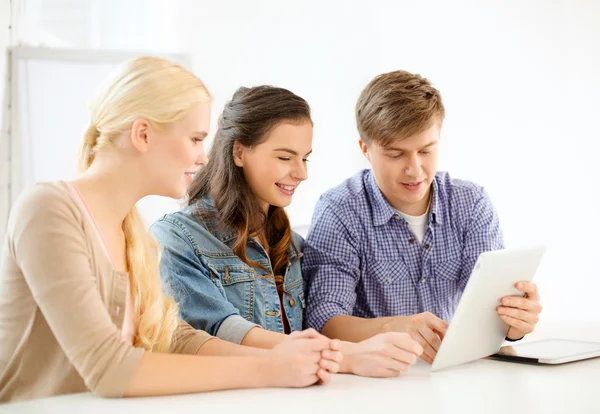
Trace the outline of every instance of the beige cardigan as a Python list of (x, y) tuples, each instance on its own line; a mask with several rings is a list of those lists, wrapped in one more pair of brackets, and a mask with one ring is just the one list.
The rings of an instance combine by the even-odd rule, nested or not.
[[(61, 394), (91, 391), (101, 396), (118, 397), (123, 395), (139, 364), (145, 350), (133, 347), (121, 339), (128, 279), (126, 274), (114, 270), (90, 221), (79, 203), (75, 201), (64, 182), (38, 184), (22, 194), (11, 212), (6, 237), (0, 258), (0, 401), (15, 401)], [(182, 320), (176, 334), (171, 353), (194, 354), (211, 336), (204, 332), (195, 330)]]

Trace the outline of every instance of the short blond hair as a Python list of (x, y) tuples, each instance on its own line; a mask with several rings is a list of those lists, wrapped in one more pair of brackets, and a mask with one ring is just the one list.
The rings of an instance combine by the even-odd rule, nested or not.
[(384, 147), (390, 145), (394, 140), (406, 138), (425, 130), (436, 122), (441, 125), (445, 116), (445, 111), (440, 92), (426, 79), (417, 74), (413, 74), (406, 71), (399, 70), (379, 75), (372, 80), (362, 91), (358, 100), (355, 111), (357, 126), (361, 140), (367, 144), (375, 142)]

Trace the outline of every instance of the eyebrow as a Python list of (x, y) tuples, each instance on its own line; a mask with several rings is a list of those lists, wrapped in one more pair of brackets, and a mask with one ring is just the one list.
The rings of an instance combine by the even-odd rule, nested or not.
[[(440, 141), (436, 140), (427, 144), (418, 150), (420, 151), (427, 148), (436, 145)], [(384, 150), (387, 151), (405, 151), (407, 150), (399, 148), (391, 147), (384, 147)]]
[(208, 135), (209, 134), (205, 131), (197, 131), (192, 133), (194, 134), (192, 135), (196, 135), (202, 138), (206, 138)]
[[(273, 151), (277, 151), (286, 152), (292, 155), (296, 156), (300, 155), (295, 151), (287, 148), (278, 148), (273, 150)], [(305, 155), (306, 157), (312, 153), (312, 150)]]

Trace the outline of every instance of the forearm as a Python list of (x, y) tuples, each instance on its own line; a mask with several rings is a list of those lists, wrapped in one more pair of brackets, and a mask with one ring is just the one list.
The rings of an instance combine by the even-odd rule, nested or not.
[(250, 329), (243, 339), (241, 344), (247, 347), (250, 347), (266, 349), (270, 349), (274, 347), (283, 341), (287, 336), (284, 334), (279, 333), (270, 331), (259, 327), (255, 327)]
[(196, 355), (205, 356), (262, 356), (266, 354), (266, 350), (253, 347), (240, 345), (214, 338), (208, 341), (199, 348)]
[(330, 319), (323, 327), (322, 333), (332, 339), (339, 339), (343, 341), (358, 342), (369, 338), (379, 333), (383, 332), (383, 327), (389, 318), (377, 318), (369, 319), (345, 315), (338, 315)]
[[(271, 386), (269, 374), (268, 361), (267, 356), (241, 356), (237, 357), (197, 356), (146, 352), (124, 395), (128, 397), (181, 394), (232, 389), (266, 387)], [(210, 340), (201, 349), (213, 342), (213, 346), (216, 341)]]
[(402, 316), (371, 318), (363, 318), (346, 315), (339, 315), (330, 319), (324, 326), (322, 330), (323, 334), (333, 339), (339, 339), (343, 341), (355, 342), (359, 342), (372, 337), (380, 333), (395, 331), (403, 331), (402, 328), (410, 320), (411, 316)]

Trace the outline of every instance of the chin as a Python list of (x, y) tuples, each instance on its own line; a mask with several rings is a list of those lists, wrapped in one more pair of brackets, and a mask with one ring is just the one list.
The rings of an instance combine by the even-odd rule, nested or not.
[(275, 207), (278, 207), (283, 208), (288, 207), (291, 203), (291, 199), (287, 200), (275, 199), (269, 202), (269, 204)]

